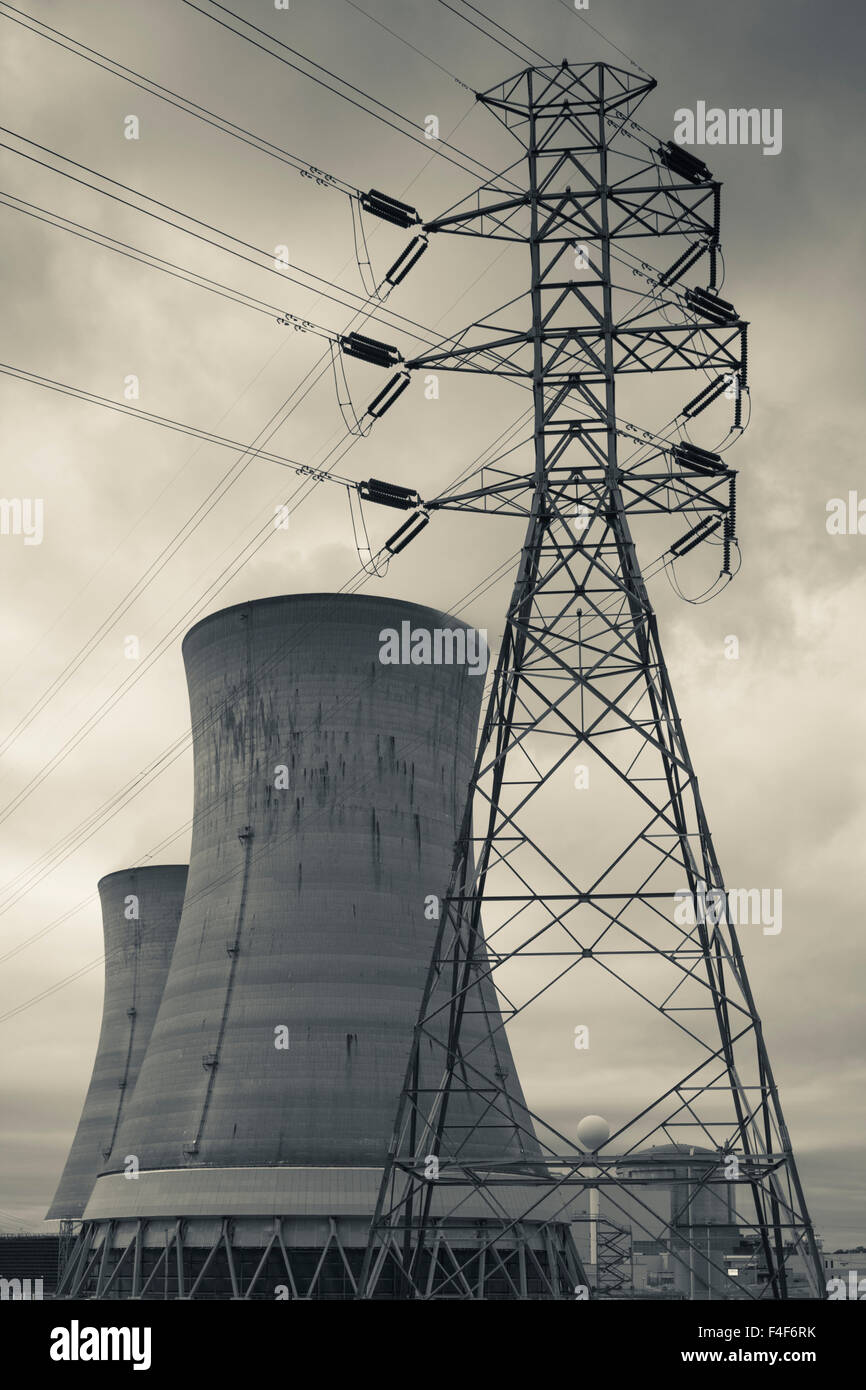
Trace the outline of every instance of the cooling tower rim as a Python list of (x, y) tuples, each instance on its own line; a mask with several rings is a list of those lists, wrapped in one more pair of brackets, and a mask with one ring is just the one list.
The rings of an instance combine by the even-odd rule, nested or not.
[(97, 891), (101, 890), (103, 886), (118, 878), (127, 878), (132, 875), (144, 875), (174, 873), (182, 871), (188, 875), (189, 869), (189, 863), (179, 864), (150, 865), (120, 869), (110, 872), (99, 879), (97, 885)]
[[(379, 1195), (383, 1169), (380, 1165), (209, 1165), (141, 1170), (132, 1184), (121, 1170), (98, 1175), (84, 1211), (83, 1221), (148, 1221), (238, 1218), (365, 1216), (368, 1223)], [(532, 1214), (527, 1212), (527, 1190), (517, 1183), (497, 1186), (497, 1198), (500, 1208), (514, 1219), (543, 1223), (563, 1212), (563, 1198), (555, 1181), (549, 1181), (532, 1193)], [(467, 1191), (460, 1204), (464, 1217), (475, 1220), (491, 1215), (488, 1201), (477, 1197), (467, 1179)], [(448, 1199), (433, 1193), (434, 1210), (444, 1215)]]
[(187, 642), (206, 625), (232, 613), (262, 608), (268, 605), (334, 600), (355, 607), (359, 605), (385, 605), (417, 614), (429, 614), (441, 619), (447, 619), (448, 624), (471, 630), (472, 625), (444, 610), (410, 600), (392, 598), (381, 595), (350, 594), (323, 591), (323, 592), (278, 595), (245, 601), (217, 610), (200, 620), (189, 629), (182, 640), (181, 651), (185, 651)]

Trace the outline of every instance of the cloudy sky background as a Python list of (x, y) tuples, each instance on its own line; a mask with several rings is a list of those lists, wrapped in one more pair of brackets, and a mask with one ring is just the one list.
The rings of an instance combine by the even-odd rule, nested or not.
[[(698, 608), (680, 602), (662, 576), (652, 584), (669, 666), (721, 861), (731, 883), (784, 888), (784, 931), (778, 936), (745, 933), (746, 958), (813, 1215), (828, 1246), (864, 1242), (862, 852), (865, 835), (862, 623), (866, 537), (827, 535), (827, 500), (864, 490), (862, 375), (862, 15), (854, 1), (593, 0), (586, 16), (660, 82), (639, 113), (643, 125), (669, 139), (678, 106), (708, 105), (783, 108), (783, 153), (771, 159), (752, 147), (719, 147), (708, 162), (724, 183), (725, 294), (751, 322), (752, 425), (736, 451), (743, 572), (716, 602)], [(185, 754), (6, 911), (4, 888), (159, 756), (189, 723), (179, 638), (198, 616), (250, 597), (338, 588), (359, 568), (344, 491), (323, 485), (225, 584), (223, 574), (298, 482), (277, 465), (256, 459), (0, 761), (0, 814), (133, 671), (123, 638), (140, 638), (142, 677), (3, 823), (0, 956), (82, 902), (80, 911), (3, 964), (0, 985), (3, 1085), (0, 1226), (36, 1225), (51, 1197), (77, 1120), (99, 1028), (101, 967), (53, 989), (102, 953), (95, 881), (179, 833), (150, 862), (181, 862), (188, 854), (192, 758)], [(234, 462), (231, 453), (2, 377), (2, 496), (45, 498), (44, 544), (2, 536), (0, 739), (16, 725), (145, 572)], [(128, 374), (141, 379), (140, 408), (251, 442), (320, 355), (321, 340), (279, 329), (272, 320), (0, 206), (4, 242), (0, 360), (120, 401)], [(0, 17), (0, 123), (262, 248), (288, 244), (291, 261), (361, 294), (347, 200)], [(473, 188), (462, 172), (173, 0), (29, 0), (28, 12), (357, 186), (382, 188), (433, 215)], [(458, 82), (342, 0), (293, 0), (288, 15), (262, 0), (237, 0), (236, 9), (420, 124), (432, 112), (461, 147), (497, 167), (515, 156), (504, 135)], [(425, 401), (421, 381), (337, 470), (351, 477), (392, 477), (430, 495), (466, 466), (524, 406), (519, 392), (498, 382), (446, 377), (439, 402)], [(0, 149), (1, 189), (341, 332), (352, 313)], [(507, 584), (464, 607), (460, 601), (514, 548), (518, 536), (500, 523), (441, 516), (370, 591), (432, 604), (499, 633)], [(440, 237), (390, 305), (423, 324), (452, 332), (514, 291), (486, 245)], [(484, 90), (522, 65), (433, 0), (366, 0), (363, 7), (469, 86)], [(487, 0), (486, 11), (556, 59), (625, 61), (559, 0)], [(315, 466), (344, 431), (327, 375), (273, 438), (271, 449)], [(626, 1066), (605, 1094), (561, 1094), (561, 1110), (615, 1115), (633, 1093)], [(382, 225), (369, 244), (380, 275), (406, 242), (405, 234)], [(543, 1053), (517, 1055), (528, 1095), (547, 1073)], [(361, 408), (383, 379), (361, 366), (351, 380)], [(413, 339), (385, 327), (373, 332), (412, 353)], [(393, 514), (369, 519), (377, 542), (393, 530)], [(124, 117), (139, 116), (141, 139), (123, 139)], [(740, 660), (725, 660), (726, 635), (738, 635)], [(698, 559), (690, 577), (695, 592), (710, 578)], [(639, 1056), (638, 1035), (621, 1039), (624, 1058)]]

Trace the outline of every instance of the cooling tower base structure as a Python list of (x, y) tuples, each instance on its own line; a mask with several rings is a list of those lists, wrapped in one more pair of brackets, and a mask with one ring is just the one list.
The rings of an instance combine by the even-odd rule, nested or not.
[[(195, 810), (188, 885), (170, 969), (152, 1035), (112, 1152), (95, 1184), (60, 1296), (149, 1299), (352, 1299), (355, 1295), (399, 1095), (471, 772), (487, 660), (476, 632), (444, 612), (381, 597), (319, 594), (262, 600), (223, 610), (194, 627), (184, 642), (194, 745)], [(468, 1194), (458, 1222), (436, 1246), (436, 1286), (453, 1298), (573, 1298), (584, 1281), (561, 1201), (518, 1224), (509, 1206), (507, 1181), (495, 1206)], [(460, 1097), (452, 1114), (477, 1160), (530, 1172), (539, 1155), (493, 989), (482, 988), (483, 1005), (464, 1026), (483, 1065), (514, 1077), (516, 1102), (498, 1116), (482, 1094)], [(382, 1255), (375, 1297), (405, 1297), (412, 1238)], [(433, 1220), (442, 1194), (430, 1179)]]
[[(198, 1214), (173, 1219), (164, 1215), (166, 1189), (177, 1193), (176, 1173), (147, 1173), (136, 1184), (137, 1217), (129, 1218), (130, 1201), (117, 1180), (112, 1191), (103, 1190), (104, 1205), (117, 1205), (118, 1217), (86, 1223), (58, 1296), (101, 1299), (212, 1300), (350, 1300), (355, 1298), (381, 1173), (379, 1169), (280, 1168), (198, 1171), (183, 1207)], [(499, 1300), (508, 1299), (573, 1299), (587, 1286), (568, 1223), (551, 1219), (532, 1223), (513, 1221), (506, 1191), (502, 1202), (505, 1227), (491, 1252), (491, 1224), (479, 1202), (456, 1228), (453, 1220), (426, 1258), (427, 1270), (415, 1271), (414, 1282), (437, 1284), (438, 1298)], [(396, 1251), (382, 1262), (373, 1298), (387, 1300), (405, 1297), (403, 1252)], [(473, 1260), (471, 1253), (484, 1245), (487, 1249)], [(236, 1213), (232, 1217), (216, 1214), (227, 1209)]]

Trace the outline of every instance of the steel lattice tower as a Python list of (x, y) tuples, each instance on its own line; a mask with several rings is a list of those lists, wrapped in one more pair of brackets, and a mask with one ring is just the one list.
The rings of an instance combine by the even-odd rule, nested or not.
[[(813, 1297), (821, 1296), (821, 1265), (773, 1074), (632, 536), (632, 517), (682, 514), (691, 527), (669, 553), (681, 554), (711, 536), (722, 545), (726, 575), (735, 538), (734, 475), (717, 454), (632, 427), (617, 416), (616, 383), (625, 374), (697, 371), (712, 375), (678, 418), (681, 424), (727, 393), (738, 430), (747, 385), (746, 325), (717, 292), (720, 186), (694, 156), (646, 138), (633, 113), (655, 82), (605, 64), (525, 69), (479, 99), (519, 142), (524, 180), (497, 179), (423, 229), (527, 244), (532, 280), (527, 294), (465, 331), (455, 349), (428, 354), (406, 366), (501, 375), (532, 386), (534, 469), (522, 471), (510, 456), (426, 507), (526, 517), (526, 530), (456, 849), (370, 1237), (360, 1295), (370, 1298), (390, 1261), (400, 1270), (405, 1298), (482, 1297), (484, 1261), (509, 1269), (496, 1243), (524, 1219), (566, 1215), (580, 1196), (595, 1188), (614, 1222), (629, 1218), (694, 1277), (699, 1258), (707, 1296), (748, 1296), (694, 1228), (728, 1227), (750, 1242), (763, 1279), (751, 1297), (787, 1298), (792, 1268), (805, 1269)], [(540, 1113), (530, 1116), (544, 1159), (482, 1161), (491, 1126), (526, 1139), (526, 1154), (537, 1152), (509, 1074), (485, 1069), (467, 1039), (466, 1019), (485, 1011), (481, 984), (496, 983), (505, 1027), (566, 979), (578, 998), (600, 978), (643, 1000), (653, 1021), (646, 1047), (660, 1045), (659, 1090), (616, 1128), (602, 1151), (587, 1152)], [(591, 756), (615, 791), (614, 840), (606, 863), (567, 862), (550, 849), (551, 787), (575, 757)], [(482, 1199), (489, 1217), (477, 1223), (477, 1251), (456, 1262), (447, 1239)], [(482, 1118), (471, 1130), (453, 1122), (461, 1092), (483, 1098)], [(661, 1214), (652, 1203), (662, 1154), (677, 1197)], [(649, 293), (617, 285), (622, 256), (644, 271)], [(659, 269), (633, 257), (634, 238), (648, 239), (666, 258)], [(706, 285), (687, 289), (682, 278), (693, 267)], [(516, 1269), (510, 1270), (512, 1296), (527, 1297)], [(585, 269), (573, 271), (576, 243), (586, 252)], [(684, 891), (692, 920), (680, 920)]]

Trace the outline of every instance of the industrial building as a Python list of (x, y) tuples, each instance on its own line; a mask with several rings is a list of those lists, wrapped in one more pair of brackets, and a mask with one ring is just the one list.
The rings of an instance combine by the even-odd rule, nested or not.
[(616, 1177), (621, 1186), (602, 1193), (599, 1206), (617, 1222), (631, 1229), (633, 1291), (638, 1295), (678, 1297), (692, 1301), (714, 1300), (738, 1296), (729, 1275), (736, 1270), (738, 1252), (747, 1255), (735, 1205), (735, 1184), (724, 1180), (724, 1154), (702, 1147), (667, 1144), (637, 1150), (616, 1165)]
[[(382, 633), (407, 623), (428, 633), (465, 627), (445, 613), (380, 597), (315, 594), (246, 602), (208, 617), (189, 632), (183, 645), (194, 739), (194, 825), (187, 891), (170, 969), (144, 1061), (113, 1146), (84, 1213), (84, 1231), (59, 1292), (71, 1296), (169, 1298), (353, 1298), (411, 1039), (472, 766), (484, 678), (465, 663), (413, 664), (381, 661)], [(549, 1297), (580, 1276), (567, 1224), (529, 1222), (512, 1231), (495, 1257), (474, 1271), (471, 1296), (509, 1296), (515, 1286)], [(475, 1154), (533, 1159), (530, 1122), (479, 1127), (483, 1098), (459, 1097), (455, 1113)], [(463, 1025), (488, 1067), (514, 1073), (494, 994), (488, 989), (484, 1009)], [(450, 1233), (437, 1259), (452, 1259), (448, 1241), (472, 1248), (484, 1226), (485, 1206), (467, 1204), (462, 1229)], [(377, 1297), (394, 1296), (397, 1266), (381, 1279)]]

